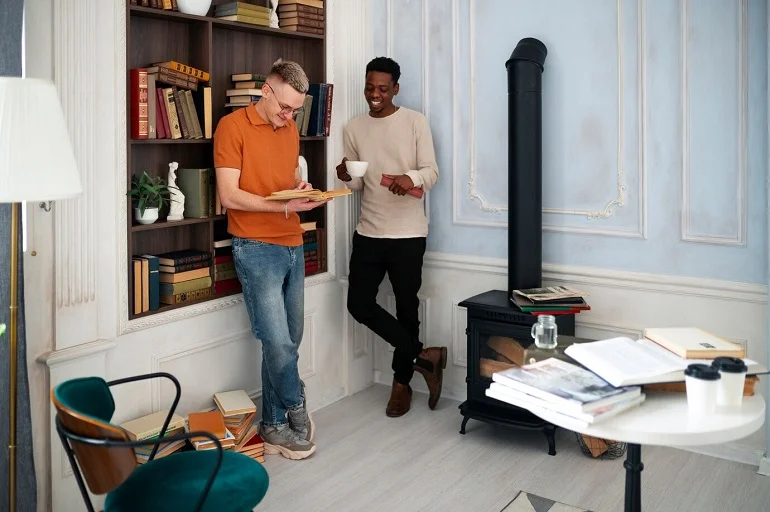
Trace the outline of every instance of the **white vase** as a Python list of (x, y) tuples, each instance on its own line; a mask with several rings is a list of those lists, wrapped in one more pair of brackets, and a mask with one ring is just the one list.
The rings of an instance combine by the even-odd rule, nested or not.
[(145, 208), (144, 215), (142, 215), (138, 207), (134, 208), (135, 220), (141, 224), (151, 224), (157, 221), (158, 217), (158, 208), (154, 207), (149, 207)]
[(202, 16), (206, 16), (211, 6), (212, 0), (177, 0), (177, 4), (179, 12), (187, 14)]

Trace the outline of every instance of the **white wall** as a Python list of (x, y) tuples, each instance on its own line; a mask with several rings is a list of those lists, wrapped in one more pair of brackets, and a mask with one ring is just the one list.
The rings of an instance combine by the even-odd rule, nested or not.
[[(750, 359), (767, 361), (767, 279), (767, 2), (763, 0), (608, 0), (593, 2), (510, 0), (372, 0), (370, 24), (375, 54), (393, 56), (402, 66), (400, 104), (423, 111), (431, 122), (441, 175), (429, 201), (431, 225), (421, 294), (421, 336), (429, 345), (449, 345), (451, 365), (445, 374), (444, 395), (464, 400), (466, 367), (465, 311), (456, 304), (488, 289), (506, 289), (506, 206), (507, 112), (505, 61), (521, 37), (538, 37), (549, 47), (544, 72), (544, 282), (573, 284), (590, 294), (591, 311), (577, 315), (577, 335), (600, 338), (621, 334), (636, 336), (649, 326), (698, 325), (746, 345)], [(701, 450), (756, 465), (765, 451), (765, 431), (736, 443)], [(374, 346), (376, 381), (391, 384), (390, 347), (369, 332), (355, 343)], [(387, 283), (380, 292), (381, 305), (395, 309)], [(426, 390), (418, 375), (414, 385)]]
[[(35, 322), (28, 317), (30, 374), (34, 429), (36, 433), (35, 460), (40, 490), (39, 510), (69, 511), (83, 508), (70, 466), (55, 433), (48, 392), (65, 379), (88, 375), (101, 376), (108, 380), (155, 371), (171, 372), (181, 381), (182, 395), (178, 413), (213, 407), (212, 393), (227, 389), (246, 388), (259, 406), (261, 391), (259, 342), (252, 337), (242, 298), (238, 295), (131, 321), (127, 316), (126, 207), (125, 175), (126, 171), (125, 0), (105, 2), (74, 0), (26, 0), (27, 74), (53, 79), (59, 89), (85, 191), (79, 199), (55, 204), (52, 213), (42, 213), (31, 206), (30, 241), (36, 256), (27, 255), (26, 299)], [(300, 350), (300, 373), (306, 383), (311, 411), (340, 399), (346, 394), (348, 373), (347, 349), (342, 343), (342, 289), (336, 278), (339, 265), (335, 248), (344, 242), (345, 205), (333, 202), (329, 208), (329, 239), (337, 241), (328, 250), (330, 272), (306, 279), (305, 335)], [(113, 390), (117, 406), (114, 423), (170, 406), (173, 389), (164, 382), (126, 384)], [(335, 96), (332, 136), (329, 140), (329, 179), (333, 180), (333, 162), (341, 158), (340, 121), (346, 117), (346, 104)], [(332, 28), (327, 36), (327, 75), (331, 83), (347, 58), (347, 48), (336, 42), (341, 33)], [(348, 15), (340, 2), (326, 1), (328, 20)]]

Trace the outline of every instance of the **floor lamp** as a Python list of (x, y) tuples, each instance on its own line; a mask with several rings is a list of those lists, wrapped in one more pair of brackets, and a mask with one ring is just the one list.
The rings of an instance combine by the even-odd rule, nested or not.
[(21, 203), (27, 201), (51, 201), (75, 197), (82, 192), (80, 178), (63, 112), (54, 83), (45, 80), (13, 77), (0, 77), (0, 203), (11, 203), (10, 278), (10, 316), (8, 326), (10, 383), (9, 388), (9, 512), (15, 512), (16, 474), (17, 344), (18, 288), (18, 258), (20, 239), (19, 224)]

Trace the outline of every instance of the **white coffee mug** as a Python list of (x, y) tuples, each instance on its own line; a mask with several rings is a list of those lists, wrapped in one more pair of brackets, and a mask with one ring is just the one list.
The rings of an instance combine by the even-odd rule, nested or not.
[(742, 404), (744, 385), (747, 370), (747, 366), (742, 359), (730, 357), (719, 357), (714, 359), (711, 366), (719, 371), (721, 376), (717, 392), (717, 406), (737, 407)]
[(719, 383), (721, 376), (718, 370), (706, 364), (690, 364), (685, 371), (686, 391), (689, 412), (694, 415), (701, 416), (712, 414), (716, 411), (717, 394)]

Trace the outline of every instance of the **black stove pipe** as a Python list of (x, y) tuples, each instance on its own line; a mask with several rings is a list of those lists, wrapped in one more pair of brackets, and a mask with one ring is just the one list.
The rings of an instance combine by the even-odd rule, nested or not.
[(506, 65), (508, 80), (508, 130), (508, 292), (517, 289), (540, 287), (542, 283), (542, 75), (547, 49), (542, 42), (533, 38), (524, 38), (518, 43)]

